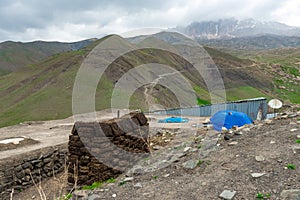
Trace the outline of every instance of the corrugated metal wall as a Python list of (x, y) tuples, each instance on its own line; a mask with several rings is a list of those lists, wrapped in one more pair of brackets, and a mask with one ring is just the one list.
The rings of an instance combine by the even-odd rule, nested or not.
[(163, 115), (173, 115), (194, 116), (200, 116), (202, 117), (207, 116), (211, 116), (220, 110), (232, 110), (246, 113), (252, 120), (256, 120), (259, 112), (261, 112), (261, 119), (266, 119), (267, 113), (267, 99), (262, 97), (262, 98), (249, 99), (221, 104), (210, 105), (204, 106), (197, 106), (184, 108), (180, 108), (164, 110), (151, 111), (150, 113), (154, 114)]

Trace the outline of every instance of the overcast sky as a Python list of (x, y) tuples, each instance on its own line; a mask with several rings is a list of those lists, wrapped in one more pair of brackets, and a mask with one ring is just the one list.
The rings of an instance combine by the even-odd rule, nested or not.
[(300, 0), (106, 0), (53, 0), (49, 1), (33, 0), (0, 0), (0, 41), (12, 40), (15, 41), (31, 41), (36, 40), (59, 41), (77, 41), (82, 39), (98, 37), (98, 38), (111, 33), (120, 33), (136, 29), (149, 27), (154, 28), (167, 28), (190, 24), (195, 21), (214, 20), (221, 18), (225, 18), (234, 17), (238, 19), (251, 18), (267, 21), (277, 21), (285, 23), (289, 25), (300, 26)]

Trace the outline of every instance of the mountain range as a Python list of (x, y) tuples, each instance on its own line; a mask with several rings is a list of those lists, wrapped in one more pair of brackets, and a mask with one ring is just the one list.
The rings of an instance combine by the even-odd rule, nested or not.
[(222, 19), (215, 21), (210, 21), (194, 22), (189, 25), (185, 27), (176, 27), (175, 30), (183, 33), (193, 38), (204, 39), (225, 39), (232, 38), (249, 37), (267, 35), (293, 36), (300, 36), (300, 27), (295, 27), (289, 26), (285, 24), (273, 21), (259, 21), (251, 18), (251, 19), (238, 20), (233, 18), (227, 19)]
[[(300, 27), (293, 27), (277, 22), (263, 22), (252, 19), (240, 20), (232, 18), (228, 19), (222, 19), (215, 21), (194, 22), (185, 27), (176, 27), (169, 30), (177, 31), (195, 39), (201, 44), (211, 46), (218, 49), (223, 49), (254, 50), (269, 49), (285, 47), (296, 47), (300, 46)], [(37, 41), (25, 43), (19, 42), (8, 41), (0, 43), (0, 76), (15, 71), (24, 66), (37, 63), (50, 56), (58, 53), (75, 50), (78, 50), (92, 43), (96, 38), (70, 43)], [(136, 38), (136, 40), (141, 40), (142, 36)], [(131, 41), (134, 39), (128, 39)]]

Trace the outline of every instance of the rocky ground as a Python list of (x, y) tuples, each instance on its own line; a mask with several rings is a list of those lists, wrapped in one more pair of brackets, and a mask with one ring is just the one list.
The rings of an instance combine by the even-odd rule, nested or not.
[[(300, 144), (296, 142), (300, 139), (300, 112), (293, 114), (281, 116), (276, 119), (258, 122), (254, 125), (244, 127), (237, 130), (231, 130), (221, 134), (214, 131), (201, 128), (196, 132), (191, 133), (189, 129), (164, 129), (161, 134), (151, 141), (152, 155), (148, 158), (143, 160), (132, 169), (117, 178), (115, 183), (107, 183), (98, 189), (74, 191), (72, 199), (134, 199), (138, 200), (143, 199), (197, 199), (201, 200), (214, 199), (231, 199), (281, 199), (300, 199)], [(34, 199), (40, 199), (34, 187), (17, 195), (14, 199), (31, 199), (34, 195)], [(47, 193), (51, 183), (51, 179), (44, 188)], [(223, 190), (229, 190), (226, 195)]]

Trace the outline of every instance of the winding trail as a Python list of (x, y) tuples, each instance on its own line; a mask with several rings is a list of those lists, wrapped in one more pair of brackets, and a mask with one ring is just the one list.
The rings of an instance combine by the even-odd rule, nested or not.
[(180, 73), (184, 71), (185, 70), (180, 70), (182, 71), (177, 71), (169, 73), (162, 74), (158, 75), (158, 77), (150, 84), (148, 85), (150, 86), (145, 86), (144, 94), (146, 102), (148, 105), (149, 106), (151, 105), (154, 110), (157, 110), (162, 109), (156, 105), (155, 104), (154, 100), (151, 94), (152, 93), (155, 86), (156, 85), (158, 84), (160, 80), (167, 76), (172, 76), (172, 75)]

